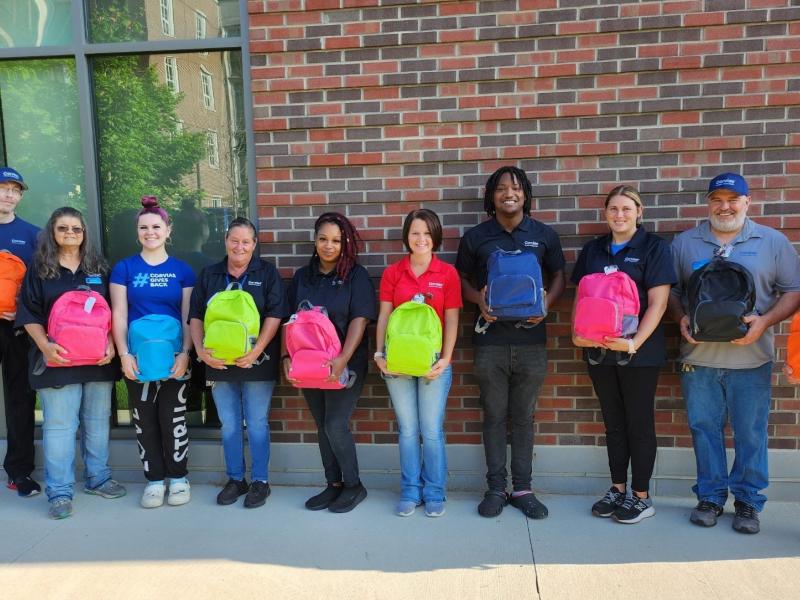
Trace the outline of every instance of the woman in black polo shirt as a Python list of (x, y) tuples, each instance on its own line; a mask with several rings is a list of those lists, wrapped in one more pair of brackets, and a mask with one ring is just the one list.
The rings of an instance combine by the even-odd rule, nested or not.
[[(213, 397), (222, 425), (221, 431), (228, 481), (217, 497), (217, 504), (230, 505), (246, 493), (244, 507), (251, 508), (262, 506), (269, 495), (268, 470), (270, 447), (268, 416), (272, 394), (278, 374), (278, 330), (281, 320), (288, 314), (283, 285), (275, 266), (256, 255), (257, 235), (255, 227), (248, 219), (240, 217), (231, 222), (225, 236), (226, 257), (217, 263), (204, 267), (192, 292), (189, 315), (192, 338), (199, 359), (207, 365), (206, 376), (213, 384)], [(251, 349), (228, 365), (205, 346), (204, 320), (208, 303), (215, 294), (225, 290), (233, 282), (250, 295), (259, 314), (260, 330)], [(243, 441), (243, 418), (247, 425), (247, 435), (252, 461), (252, 484), (248, 486), (245, 476)], [(231, 314), (231, 322), (239, 317)]]
[[(41, 232), (31, 268), (27, 271), (21, 292), (16, 319), (16, 326), (24, 326), (34, 342), (29, 357), (31, 387), (38, 391), (44, 413), (43, 437), (46, 491), (49, 501), (49, 513), (52, 518), (61, 519), (71, 515), (74, 484), (75, 437), (80, 423), (82, 456), (86, 474), (85, 492), (108, 498), (125, 496), (126, 489), (112, 478), (108, 464), (112, 383), (120, 376), (110, 331), (105, 342), (105, 355), (94, 364), (71, 367), (68, 350), (48, 336), (48, 322), (53, 305), (63, 294), (80, 289), (96, 291), (108, 302), (108, 268), (104, 260), (94, 249), (81, 213), (70, 206), (55, 210)], [(95, 309), (96, 297), (87, 298), (80, 315), (90, 315)], [(101, 353), (103, 343), (101, 338), (98, 342)], [(94, 337), (86, 330), (87, 338)]]
[[(603, 498), (592, 506), (592, 513), (599, 517), (612, 517), (621, 523), (636, 523), (656, 513), (648, 492), (656, 454), (656, 440), (654, 420), (654, 399), (660, 368), (666, 362), (666, 345), (660, 322), (666, 308), (671, 285), (677, 281), (668, 244), (665, 240), (646, 231), (641, 225), (643, 206), (637, 189), (624, 185), (613, 188), (606, 196), (604, 214), (611, 233), (587, 243), (580, 252), (571, 280), (577, 285), (584, 275), (603, 272), (607, 267), (614, 267), (630, 276), (636, 285), (640, 306), (638, 330), (631, 340), (624, 338), (605, 338), (605, 344), (573, 336), (573, 343), (583, 348), (589, 374), (600, 403), (604, 420), (612, 485)], [(631, 496), (626, 497), (628, 463), (632, 469)]]
[[(324, 306), (342, 344), (342, 353), (331, 362), (331, 381), (338, 380), (346, 367), (356, 377), (350, 387), (337, 390), (303, 389), (303, 394), (314, 417), (318, 430), (318, 441), (327, 483), (326, 489), (309, 499), (304, 505), (310, 510), (324, 510), (341, 513), (350, 511), (367, 496), (367, 492), (360, 480), (355, 445), (349, 426), (349, 420), (362, 389), (367, 370), (368, 341), (364, 333), (368, 322), (376, 318), (377, 311), (374, 287), (365, 268), (357, 263), (359, 237), (351, 222), (340, 213), (323, 213), (317, 220), (314, 227), (314, 249), (309, 265), (297, 269), (289, 287), (288, 296), (291, 309), (296, 311), (300, 302), (307, 301), (316, 306)], [(289, 372), (290, 360), (285, 353), (282, 359), (287, 380), (292, 382)]]

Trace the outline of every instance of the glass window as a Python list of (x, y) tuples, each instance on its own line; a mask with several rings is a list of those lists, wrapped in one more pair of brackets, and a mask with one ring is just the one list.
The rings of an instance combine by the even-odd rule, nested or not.
[(174, 57), (165, 57), (164, 62), (164, 76), (167, 87), (175, 94), (180, 91), (177, 63), (177, 59)]
[(173, 9), (172, 0), (160, 0), (161, 31), (165, 36), (174, 37), (175, 32), (174, 28)]
[(207, 20), (206, 16), (202, 13), (198, 11), (195, 14), (196, 31), (195, 34), (196, 39), (205, 39), (207, 36)]
[(219, 160), (219, 154), (218, 135), (216, 131), (209, 131), (207, 134), (207, 157), (209, 166), (215, 169), (218, 169), (220, 165)]
[(2, 16), (0, 20), (0, 48), (23, 47), (35, 47), (61, 45), (67, 45), (72, 42), (70, 9), (72, 0), (0, 0), (0, 8)]
[(212, 75), (206, 70), (204, 66), (200, 67), (201, 88), (202, 92), (203, 104), (206, 110), (215, 110)]
[(54, 209), (66, 205), (71, 205), (85, 212), (86, 204), (84, 193), (84, 168), (81, 151), (81, 132), (78, 111), (78, 98), (74, 59), (36, 60), (0, 61), (0, 161), (19, 170), (29, 187), (16, 212), (23, 218), (42, 227)]

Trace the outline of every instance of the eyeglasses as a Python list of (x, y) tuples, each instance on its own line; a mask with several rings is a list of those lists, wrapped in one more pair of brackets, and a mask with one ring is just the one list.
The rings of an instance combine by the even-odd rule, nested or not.
[(61, 225), (54, 228), (60, 233), (67, 233), (71, 231), (74, 235), (79, 235), (84, 233), (84, 228), (80, 226), (76, 226), (68, 227), (70, 226)]
[(22, 198), (22, 190), (16, 187), (12, 187), (10, 188), (0, 188), (0, 195), (4, 195), (9, 196), (13, 198)]

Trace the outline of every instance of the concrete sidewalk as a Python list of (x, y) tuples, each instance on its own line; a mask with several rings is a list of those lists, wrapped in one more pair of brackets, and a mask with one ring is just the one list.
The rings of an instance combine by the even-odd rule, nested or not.
[(715, 529), (702, 529), (688, 523), (692, 498), (656, 498), (657, 516), (632, 527), (592, 517), (588, 511), (595, 497), (541, 495), (551, 512), (547, 520), (530, 522), (511, 506), (497, 519), (483, 519), (475, 512), (479, 494), (451, 493), (444, 518), (426, 518), (421, 508), (410, 518), (397, 518), (392, 511), (395, 493), (372, 489), (366, 501), (353, 512), (341, 515), (304, 510), (303, 502), (318, 489), (275, 486), (265, 507), (246, 511), (240, 504), (222, 508), (214, 503), (218, 487), (195, 485), (190, 505), (146, 510), (137, 506), (143, 485), (128, 484), (129, 496), (111, 501), (78, 493), (73, 517), (60, 521), (48, 520), (46, 498), (21, 499), (3, 489), (0, 499), (0, 597), (7, 599), (208, 598), (331, 599), (529, 599), (718, 598), (792, 600), (800, 596), (800, 505), (771, 502), (762, 516), (762, 533), (750, 537), (731, 530), (731, 505)]

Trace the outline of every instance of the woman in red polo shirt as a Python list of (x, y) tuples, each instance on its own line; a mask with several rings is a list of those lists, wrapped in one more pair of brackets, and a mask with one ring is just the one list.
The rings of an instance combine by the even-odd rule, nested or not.
[[(442, 225), (436, 213), (427, 209), (418, 209), (406, 215), (402, 231), (403, 243), (410, 254), (386, 269), (381, 279), (379, 316), (377, 324), (375, 361), (385, 380), (398, 419), (401, 472), (401, 496), (395, 511), (398, 516), (411, 516), (417, 507), (424, 503), (426, 516), (438, 517), (444, 514), (447, 468), (443, 425), (447, 398), (452, 380), (451, 360), (456, 340), (460, 309), (462, 305), (460, 279), (454, 267), (440, 260), (434, 254), (442, 243)], [(384, 349), (387, 323), (394, 308), (418, 295), (423, 294), (426, 303), (433, 307), (442, 323), (443, 335), (442, 353), (427, 374), (421, 377), (398, 376), (388, 372)], [(420, 433), (423, 441), (420, 447)]]

